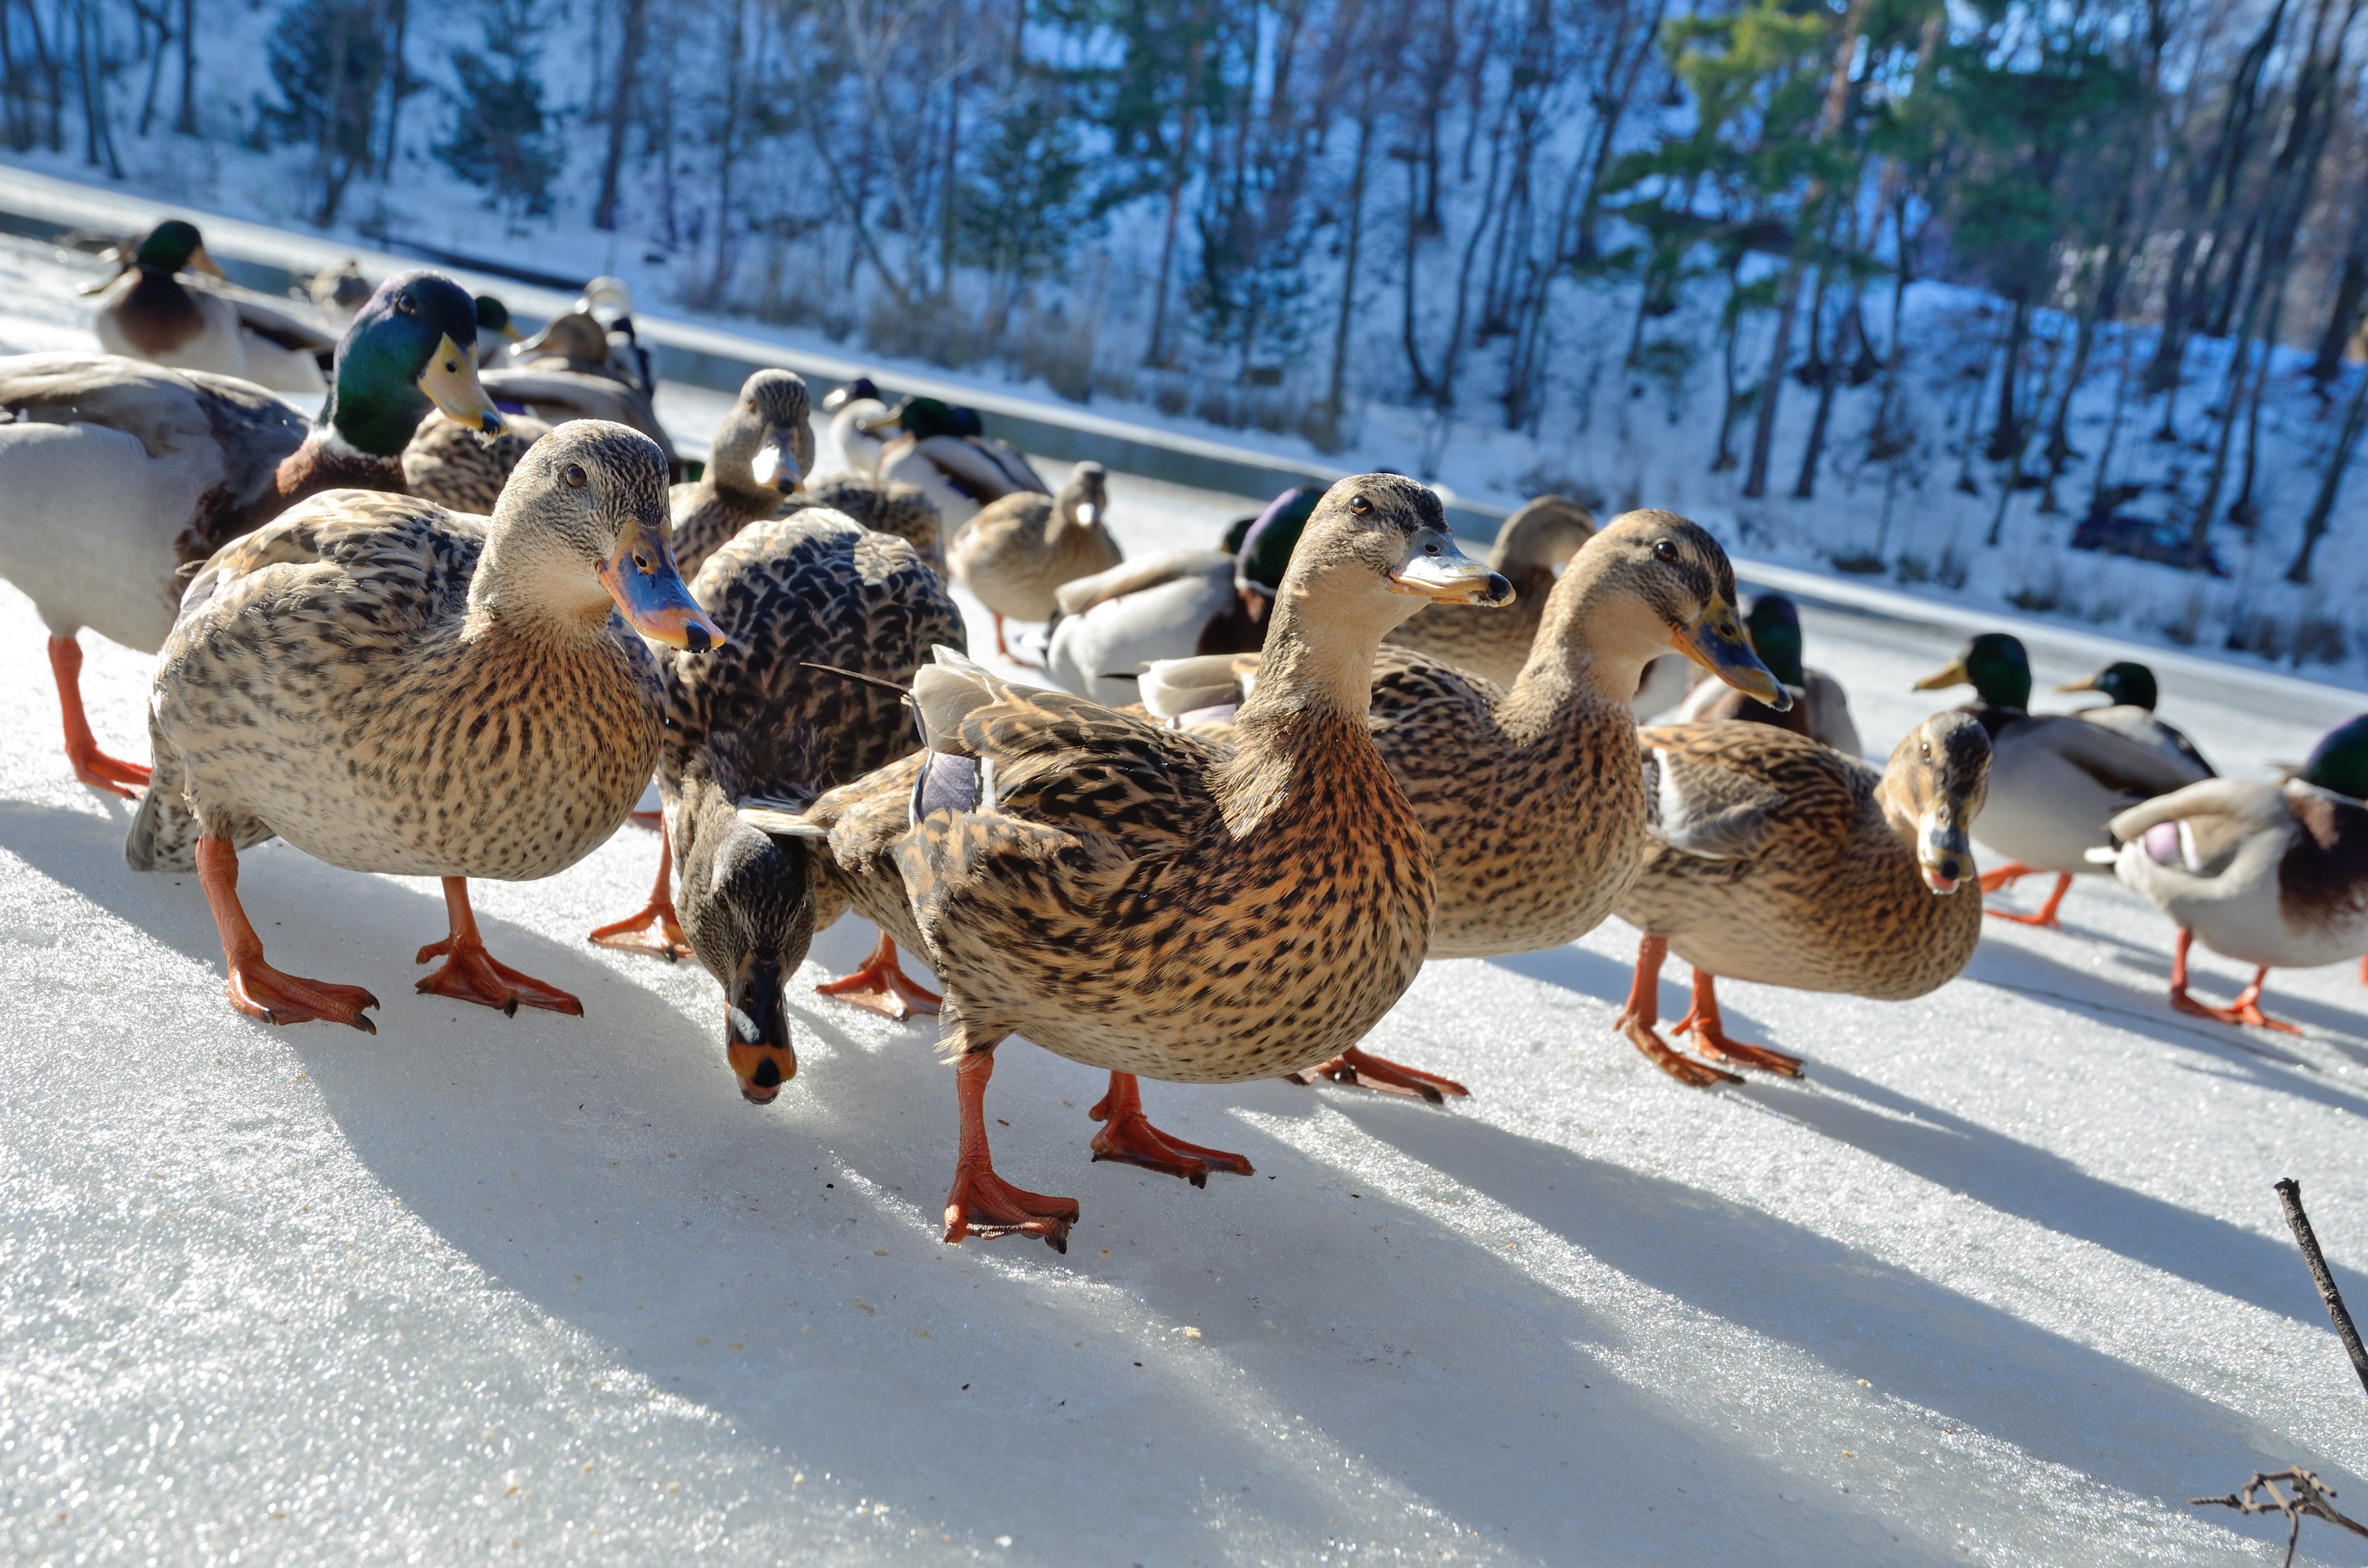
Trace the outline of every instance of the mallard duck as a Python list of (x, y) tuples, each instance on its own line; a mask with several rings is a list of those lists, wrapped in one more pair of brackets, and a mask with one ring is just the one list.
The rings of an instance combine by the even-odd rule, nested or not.
[(977, 412), (928, 398), (908, 398), (894, 410), (867, 420), (861, 428), (874, 436), (891, 429), (900, 432), (882, 446), (872, 471), (882, 481), (916, 483), (936, 506), (944, 525), (954, 538), (984, 506), (1008, 494), (1052, 494), (1049, 487), (1011, 444), (986, 437)]
[(489, 294), (479, 294), (473, 300), (478, 325), (477, 351), (481, 369), (499, 365), (507, 358), (508, 346), (523, 341), (523, 335), (514, 323), (506, 304), (498, 298)]
[(2120, 660), (2089, 676), (2055, 687), (2061, 693), (2097, 691), (2110, 699), (2108, 706), (2074, 710), (2077, 718), (2109, 728), (2135, 741), (2201, 768), (2206, 777), (2216, 774), (2188, 736), (2157, 718), (2158, 687), (2153, 672), (2142, 664)]
[(471, 913), (465, 879), (531, 880), (552, 875), (590, 853), (625, 820), (658, 758), (661, 711), (655, 668), (641, 636), (675, 647), (712, 648), (721, 636), (684, 586), (670, 557), (663, 458), (650, 442), (623, 426), (582, 421), (545, 437), (526, 458), (490, 519), (456, 515), (415, 498), (347, 491), (317, 496), (217, 552), (193, 578), (157, 666), (149, 707), (156, 778), (136, 814), (125, 852), (135, 869), (197, 869), (222, 939), (233, 1006), (270, 1023), (335, 1020), (370, 1031), (369, 991), (300, 979), (271, 968), (236, 896), (237, 850), (277, 834), (311, 855), (352, 870), (442, 877), (451, 931), (416, 960), (446, 959), (416, 989), (514, 1012), (519, 1005), (580, 1015), (576, 998), (495, 962), (485, 950)]
[(177, 275), (185, 270), (222, 278), (197, 227), (177, 218), (158, 223), (131, 250), (120, 277), (103, 288), (94, 325), (100, 345), (107, 352), (175, 368), (243, 379), (275, 391), (317, 395), (326, 390), (322, 366), (336, 351), (336, 337), (258, 302), (185, 286)]
[[(803, 960), (811, 937), (846, 911), (846, 901), (808, 881), (808, 842), (774, 830), (772, 816), (915, 751), (920, 739), (895, 688), (907, 686), (934, 644), (961, 637), (962, 616), (937, 575), (907, 543), (827, 511), (808, 508), (790, 518), (750, 523), (709, 559), (690, 589), (723, 633), (723, 646), (704, 653), (660, 653), (666, 722), (659, 772), (670, 825), (653, 896), (643, 912), (592, 933), (594, 942), (677, 957), (695, 954), (726, 991), (725, 1051), (747, 1099), (766, 1104), (797, 1070), (781, 988)], [(823, 989), (901, 1017), (909, 1008), (935, 1012), (938, 997), (908, 981), (895, 991), (901, 972), (892, 946), (858, 974)], [(681, 864), (679, 916), (669, 867)]]
[(1793, 699), (1791, 708), (1779, 712), (1745, 693), (1704, 683), (1679, 706), (1676, 723), (1707, 720), (1736, 720), (1773, 724), (1808, 737), (1853, 757), (1861, 756), (1861, 742), (1849, 711), (1847, 697), (1839, 682), (1826, 672), (1803, 665), (1803, 634), (1796, 605), (1782, 593), (1767, 592), (1755, 596), (1744, 618), (1753, 648)]
[(1504, 686), (1512, 684), (1528, 662), (1557, 571), (1596, 532), (1596, 519), (1586, 507), (1565, 497), (1546, 494), (1531, 499), (1501, 524), (1489, 556), (1490, 565), (1514, 584), (1517, 597), (1504, 611), (1436, 607), (1416, 615), (1390, 634), (1388, 642), (1418, 650)]
[(1049, 622), (1058, 610), (1054, 591), (1076, 578), (1100, 573), (1120, 563), (1123, 554), (1108, 528), (1107, 474), (1101, 463), (1079, 462), (1056, 497), (1032, 494), (1008, 494), (988, 503), (956, 533), (947, 551), (951, 576), (982, 602), (994, 617), (997, 653), (1010, 657), (1004, 629), (1006, 618), (1035, 622)]
[(473, 369), (470, 300), (450, 279), (425, 271), (389, 278), (341, 340), (326, 424), (312, 428), (277, 398), (249, 382), (115, 358), (51, 353), (0, 358), (0, 573), (29, 597), (48, 629), (70, 760), (84, 783), (128, 796), (148, 770), (101, 754), (88, 731), (79, 694), (79, 631), (85, 626), (142, 653), (157, 650), (170, 631), (184, 583), (178, 570), (268, 521), (297, 499), (331, 488), (404, 489), (401, 453), (431, 407), (496, 434), (502, 426)]
[(858, 377), (825, 394), (823, 410), (831, 416), (831, 442), (840, 468), (866, 477), (876, 477), (880, 456), (887, 442), (875, 426), (891, 412), (869, 377)]
[[(2322, 738), (2301, 770), (2282, 784), (2211, 778), (2123, 812), (2109, 823), (2117, 847), (2090, 850), (2091, 859), (2112, 866), (2121, 881), (2154, 903), (2179, 927), (2170, 982), (2170, 1003), (2179, 1011), (2230, 1023), (2298, 1033), (2293, 1025), (2265, 1016), (2258, 1003), (2271, 968), (2309, 968), (2368, 956), (2368, 717), (2352, 719)], [(2212, 950), (2258, 967), (2252, 982), (2226, 1007), (2210, 1006), (2189, 995), (2188, 955), (2198, 937)]]
[(556, 317), (540, 334), (518, 344), (507, 367), (484, 371), (484, 384), (502, 403), (554, 426), (575, 418), (624, 423), (654, 439), (667, 455), (670, 472), (680, 472), (682, 465), (655, 411), (650, 390), (609, 361), (607, 332), (591, 315), (579, 312)]
[(502, 432), (489, 437), (475, 426), (452, 419), (438, 409), (424, 418), (400, 457), (407, 493), (453, 511), (481, 516), (489, 515), (508, 478), (528, 449), (553, 426), (529, 415), (504, 413)]
[(903, 483), (884, 483), (871, 476), (844, 471), (812, 481), (792, 508), (801, 504), (844, 514), (870, 529), (905, 539), (941, 578), (947, 574), (943, 536), (938, 510), (918, 486)]
[(307, 290), (316, 308), (333, 323), (348, 324), (375, 293), (361, 270), (358, 260), (350, 257), (340, 265), (324, 268), (311, 280)]
[(1372, 474), (1339, 482), (1317, 509), (1277, 598), (1260, 683), (1239, 714), (1232, 752), (1072, 696), (1012, 685), (945, 650), (912, 687), (929, 750), (820, 799), (800, 821), (825, 845), (816, 867), (892, 937), (928, 954), (946, 990), (944, 1050), (955, 1060), (961, 1137), (945, 1237), (1031, 1233), (1064, 1250), (1077, 1204), (1015, 1188), (993, 1170), (982, 1105), (996, 1048), (1013, 1032), (1113, 1075), (1095, 1153), (1204, 1182), (1211, 1171), (1248, 1171), (1247, 1160), (1168, 1139), (1144, 1118), (1136, 1074), (1191, 1082), (1237, 1082), (1289, 1071), (1338, 1054), (1380, 1019), (1418, 971), (1431, 918), (1431, 873), (1418, 823), (1373, 747), (1367, 722), (1372, 663), (1383, 634), (1423, 601), (1504, 600), (1510, 585), (1457, 551), (1436, 494), (1397, 476)]
[(2022, 924), (2058, 927), (2057, 911), (2076, 874), (2100, 871), (2085, 853), (2106, 843), (2105, 822), (2124, 810), (2210, 776), (2200, 765), (2128, 739), (2112, 730), (2070, 716), (2032, 715), (2026, 710), (2032, 680), (2027, 654), (2020, 640), (2004, 633), (1984, 633), (1973, 639), (1955, 663), (1914, 685), (1919, 691), (1971, 683), (1978, 699), (1965, 707), (1988, 733), (1993, 752), (1987, 802), (1978, 837), (2009, 861), (1983, 875), (1985, 894), (2034, 872), (2055, 872), (2056, 884), (2037, 914), (2025, 915), (1989, 908), (1992, 916)]
[(1277, 496), (1260, 514), (1235, 523), (1222, 549), (1174, 551), (1138, 558), (1064, 585), (1053, 593), (1057, 613), (1049, 630), (1046, 669), (1062, 687), (1110, 706), (1123, 707), (1136, 700), (1135, 675), (1157, 661), (1258, 650), (1264, 642), (1269, 608), (1322, 490), (1298, 486)]
[(737, 401), (718, 426), (703, 473), (698, 483), (675, 485), (671, 499), (676, 553), (684, 573), (695, 576), (707, 559), (750, 523), (780, 515), (788, 496), (801, 489), (814, 457), (809, 396), (803, 379), (785, 369), (772, 369), (757, 370), (744, 383)]
[(1675, 1028), (1712, 1059), (1799, 1076), (1801, 1059), (1725, 1037), (1713, 988), (1716, 976), (1893, 1001), (1923, 995), (1960, 973), (1980, 939), (1980, 902), (1953, 896), (1975, 869), (1966, 832), (1982, 810), (1993, 748), (1975, 716), (1958, 710), (1930, 717), (1901, 741), (1880, 775), (1860, 758), (1769, 725), (1714, 721), (1648, 729), (1644, 735), (1653, 845), (1617, 913), (1643, 934), (1633, 987), (1618, 1025), (1640, 1051), (1679, 1081), (1700, 1086), (1740, 1077), (1679, 1054), (1656, 1033), (1658, 969), (1670, 949), (1694, 967), (1692, 1007)]

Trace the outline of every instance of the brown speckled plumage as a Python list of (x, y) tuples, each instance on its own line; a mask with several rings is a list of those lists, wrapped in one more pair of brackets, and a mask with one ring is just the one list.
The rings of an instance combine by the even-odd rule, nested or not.
[(865, 474), (844, 471), (817, 479), (791, 501), (791, 511), (810, 507), (835, 511), (854, 519), (867, 529), (901, 538), (912, 544), (918, 555), (943, 577), (946, 570), (941, 518), (935, 505), (916, 484), (882, 482)]
[(1585, 507), (1565, 497), (1549, 494), (1534, 498), (1502, 523), (1490, 554), (1490, 564), (1515, 585), (1516, 601), (1501, 609), (1442, 605), (1429, 607), (1389, 635), (1387, 642), (1425, 653), (1440, 661), (1477, 674), (1500, 686), (1510, 687), (1527, 662), (1555, 579), (1554, 569), (1572, 558), (1596, 530), (1595, 517)]
[[(694, 577), (709, 559), (750, 523), (777, 517), (794, 500), (787, 486), (812, 467), (814, 456), (809, 392), (802, 378), (783, 369), (763, 369), (748, 377), (734, 405), (719, 425), (701, 479), (672, 489), (671, 503), (677, 559), (686, 579)], [(769, 438), (780, 441), (796, 469), (757, 478), (752, 464)]]
[[(963, 527), (947, 550), (952, 575), (996, 614), (1025, 621), (1048, 622), (1056, 612), (1055, 590), (1071, 580), (1103, 572), (1121, 562), (1122, 552), (1108, 530), (1106, 473), (1099, 463), (1080, 463), (1056, 498), (1032, 494), (1009, 494), (989, 504)], [(1091, 506), (1090, 521), (1079, 510)]]
[(424, 419), (401, 457), (402, 474), (409, 493), (451, 511), (481, 516), (490, 515), (505, 483), (529, 448), (552, 426), (525, 415), (505, 415), (503, 433), (490, 437), (436, 411)]

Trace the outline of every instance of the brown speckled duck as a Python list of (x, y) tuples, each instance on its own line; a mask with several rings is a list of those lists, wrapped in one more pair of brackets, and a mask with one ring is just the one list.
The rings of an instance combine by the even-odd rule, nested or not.
[(993, 1170), (982, 1106), (996, 1048), (1013, 1032), (1113, 1075), (1095, 1153), (1204, 1182), (1211, 1170), (1247, 1171), (1240, 1157), (1168, 1139), (1144, 1118), (1136, 1074), (1190, 1082), (1237, 1082), (1299, 1069), (1352, 1045), (1390, 1008), (1420, 968), (1434, 898), (1419, 824), (1373, 747), (1367, 723), (1372, 663), (1383, 634), (1424, 601), (1499, 602), (1511, 591), (1501, 577), (1458, 553), (1435, 494), (1397, 476), (1370, 474), (1336, 483), (1315, 513), (1277, 598), (1260, 682), (1238, 715), (1232, 752), (1072, 696), (1013, 686), (946, 652), (913, 687), (929, 751), (817, 801), (803, 821), (828, 846), (817, 862), (885, 932), (928, 955), (946, 988), (944, 1049), (956, 1061), (961, 1142), (945, 1234), (1033, 1233), (1064, 1249), (1076, 1203), (1015, 1188)]
[(1106, 571), (1121, 562), (1123, 553), (1107, 528), (1107, 472), (1099, 462), (1079, 462), (1056, 497), (1025, 493), (1008, 495), (986, 506), (958, 532), (947, 552), (952, 575), (993, 613), (998, 653), (1010, 656), (1003, 630), (1006, 617), (1030, 622), (1049, 622), (1059, 608), (1054, 591), (1070, 581)]
[(677, 555), (686, 576), (695, 576), (708, 559), (750, 523), (780, 516), (789, 496), (802, 488), (814, 456), (809, 392), (803, 379), (786, 369), (766, 369), (748, 376), (734, 406), (718, 426), (704, 472), (697, 483), (675, 485), (671, 499)]
[(810, 482), (802, 496), (803, 505), (837, 512), (854, 519), (869, 529), (905, 539), (941, 578), (947, 575), (942, 522), (936, 506), (919, 486), (901, 482), (884, 482), (860, 472), (838, 472)]
[(1490, 551), (1490, 564), (1516, 587), (1516, 600), (1502, 611), (1442, 606), (1425, 609), (1391, 633), (1387, 641), (1482, 676), (1501, 686), (1510, 686), (1529, 661), (1558, 568), (1570, 560), (1596, 531), (1595, 517), (1587, 508), (1565, 497), (1550, 494), (1533, 498), (1504, 521)]
[(1694, 966), (1692, 1008), (1676, 1027), (1712, 1058), (1798, 1076), (1800, 1059), (1725, 1037), (1714, 992), (1715, 976), (1896, 1001), (1926, 994), (1961, 972), (1981, 937), (1982, 903), (1963, 886), (1975, 872), (1966, 829), (1983, 807), (1991, 751), (1984, 728), (1973, 715), (1948, 711), (1927, 720), (1899, 743), (1882, 774), (1857, 758), (1763, 723), (1715, 720), (1644, 732), (1654, 845), (1618, 914), (1643, 933), (1634, 985), (1619, 1025), (1638, 1050), (1679, 1081), (1700, 1086), (1740, 1077), (1675, 1052), (1656, 1033), (1658, 969), (1671, 949)]
[(345, 490), (318, 496), (219, 551), (193, 578), (155, 672), (150, 707), (155, 775), (126, 844), (135, 869), (196, 869), (222, 938), (233, 1007), (274, 1024), (328, 1018), (371, 1031), (369, 991), (302, 979), (272, 969), (236, 895), (237, 849), (274, 835), (347, 869), (443, 878), (451, 933), (418, 955), (447, 960), (417, 989), (512, 1011), (520, 1005), (580, 1014), (577, 999), (493, 960), (471, 915), (465, 879), (531, 880), (555, 874), (588, 853), (622, 824), (656, 763), (661, 721), (655, 670), (642, 636), (674, 646), (711, 647), (718, 636), (677, 574), (668, 547), (664, 459), (652, 443), (621, 426), (581, 421), (541, 439), (522, 463), (490, 520), (454, 514), (413, 498)]

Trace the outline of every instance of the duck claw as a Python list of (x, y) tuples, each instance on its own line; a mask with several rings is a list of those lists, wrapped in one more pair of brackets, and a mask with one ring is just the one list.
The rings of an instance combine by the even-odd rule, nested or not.
[(1638, 1019), (1623, 1016), (1617, 1027), (1649, 1061), (1677, 1080), (1691, 1086), (1709, 1087), (1722, 1082), (1739, 1085), (1746, 1082), (1741, 1076), (1683, 1055), (1663, 1040), (1653, 1028)]
[(342, 1022), (374, 1036), (375, 1025), (361, 1010), (381, 1006), (374, 994), (361, 987), (325, 983), (288, 975), (257, 960), (232, 965), (225, 991), (233, 1006), (242, 1013), (278, 1026), (312, 1021)]
[(1447, 1096), (1468, 1097), (1468, 1089), (1452, 1079), (1387, 1061), (1352, 1047), (1334, 1058), (1286, 1075), (1288, 1080), (1311, 1087), (1326, 1081), (1343, 1086), (1366, 1088), (1380, 1093), (1421, 1098), (1432, 1105), (1442, 1105)]
[(1053, 1251), (1065, 1255), (1068, 1233), (1080, 1215), (1079, 1206), (1074, 1199), (1037, 1194), (1018, 1188), (996, 1175), (990, 1165), (958, 1173), (945, 1209), (945, 1242), (957, 1244), (968, 1234), (992, 1240), (1011, 1234), (1040, 1235)]

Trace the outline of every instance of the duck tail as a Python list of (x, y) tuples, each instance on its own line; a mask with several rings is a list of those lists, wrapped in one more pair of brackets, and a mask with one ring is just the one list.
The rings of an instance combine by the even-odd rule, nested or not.
[(125, 844), (125, 858), (131, 869), (141, 871), (193, 871), (199, 824), (186, 798), (177, 757), (152, 730), (152, 777), (135, 814)]

